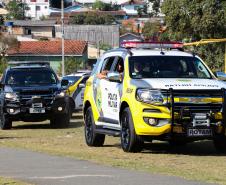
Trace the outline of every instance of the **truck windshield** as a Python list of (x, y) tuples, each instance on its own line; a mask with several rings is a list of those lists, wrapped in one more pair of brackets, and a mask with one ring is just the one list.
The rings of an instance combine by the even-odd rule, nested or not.
[(55, 74), (52, 71), (43, 69), (13, 69), (8, 72), (6, 77), (6, 81), (5, 81), (7, 85), (22, 86), (38, 85), (55, 84), (57, 83), (57, 78)]
[(199, 78), (208, 79), (212, 78), (211, 74), (201, 61), (197, 58), (193, 57), (177, 56), (131, 56), (129, 59), (129, 65), (130, 77), (133, 78)]

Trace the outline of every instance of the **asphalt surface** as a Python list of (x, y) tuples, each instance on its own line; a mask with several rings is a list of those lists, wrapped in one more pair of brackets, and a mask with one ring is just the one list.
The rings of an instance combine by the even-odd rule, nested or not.
[(0, 176), (6, 177), (10, 177), (34, 184), (39, 185), (183, 185), (204, 185), (208, 183), (197, 182), (193, 181), (188, 181), (178, 177), (167, 176), (161, 175), (157, 175), (146, 173), (110, 167), (103, 166), (87, 161), (77, 160), (70, 158), (54, 156), (49, 155), (45, 154), (18, 149), (0, 148)]

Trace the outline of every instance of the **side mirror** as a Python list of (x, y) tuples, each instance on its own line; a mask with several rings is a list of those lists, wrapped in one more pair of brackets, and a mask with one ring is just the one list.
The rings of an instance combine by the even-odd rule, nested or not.
[(116, 82), (120, 83), (122, 81), (121, 76), (119, 73), (115, 72), (111, 72), (107, 74), (107, 79), (112, 82)]
[(83, 83), (81, 83), (77, 86), (80, 88), (85, 88), (85, 84)]
[(67, 87), (69, 85), (69, 81), (65, 79), (61, 80), (61, 86), (63, 87)]
[(216, 72), (215, 73), (216, 77), (221, 80), (226, 81), (226, 74), (223, 72), (218, 72), (220, 71)]

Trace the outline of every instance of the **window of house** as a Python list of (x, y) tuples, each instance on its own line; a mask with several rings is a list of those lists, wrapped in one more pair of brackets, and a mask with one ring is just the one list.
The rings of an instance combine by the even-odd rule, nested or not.
[(31, 35), (31, 29), (29, 28), (25, 28), (25, 34), (27, 35)]
[(40, 11), (41, 9), (41, 7), (40, 6), (36, 6), (36, 11)]

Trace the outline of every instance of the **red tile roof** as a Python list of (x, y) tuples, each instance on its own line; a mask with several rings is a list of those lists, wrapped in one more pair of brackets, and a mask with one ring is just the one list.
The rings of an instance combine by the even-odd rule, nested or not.
[[(17, 48), (13, 48), (9, 49), (7, 53), (9, 56), (18, 55), (36, 55), (40, 56), (45, 55), (61, 55), (62, 52), (61, 41), (22, 41), (20, 42), (19, 43), (19, 47)], [(74, 56), (79, 55), (83, 55), (87, 50), (87, 42), (83, 41), (67, 40), (65, 40), (65, 55), (72, 55)]]

